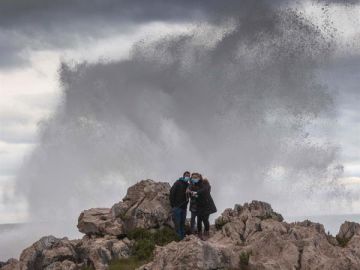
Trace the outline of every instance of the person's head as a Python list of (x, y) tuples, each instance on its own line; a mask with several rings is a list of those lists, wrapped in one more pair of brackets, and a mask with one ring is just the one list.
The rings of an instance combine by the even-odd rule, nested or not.
[(201, 175), (198, 173), (192, 173), (191, 178), (191, 182), (195, 184), (199, 182), (201, 179)]
[(189, 171), (185, 171), (183, 174), (184, 179), (185, 177), (189, 177), (190, 179), (190, 172)]

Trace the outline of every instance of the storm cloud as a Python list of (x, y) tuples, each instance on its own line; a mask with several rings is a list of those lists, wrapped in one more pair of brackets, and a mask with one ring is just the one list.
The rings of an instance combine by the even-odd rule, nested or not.
[[(246, 16), (248, 7), (260, 10), (266, 5), (274, 7), (289, 6), (295, 1), (283, 0), (269, 1), (229, 0), (222, 2), (214, 0), (188, 0), (176, 1), (156, 0), (152, 1), (142, 0), (123, 0), (119, 1), (113, 0), (78, 0), (74, 1), (66, 0), (56, 0), (52, 1), (38, 0), (21, 1), (3, 0), (0, 4), (0, 69), (14, 68), (29, 65), (29, 52), (33, 51), (63, 49), (81, 46), (96, 39), (108, 37), (121, 33), (127, 33), (134, 30), (134, 27), (151, 22), (190, 22), (209, 21), (213, 23), (219, 23), (232, 17), (239, 17)], [(326, 4), (344, 4), (351, 5), (359, 2), (355, 0), (333, 1), (325, 0), (320, 2)]]

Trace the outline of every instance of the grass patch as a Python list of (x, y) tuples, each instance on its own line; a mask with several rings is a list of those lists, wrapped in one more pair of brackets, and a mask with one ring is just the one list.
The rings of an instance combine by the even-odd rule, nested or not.
[(337, 236), (336, 235), (336, 239), (339, 245), (339, 246), (344, 247), (347, 245), (351, 238), (347, 239), (349, 238), (341, 238)]
[(134, 245), (131, 252), (132, 256), (128, 258), (121, 259), (113, 261), (109, 266), (109, 270), (132, 270), (137, 268), (147, 263), (152, 259), (154, 250), (156, 245), (163, 246), (173, 241), (179, 241), (179, 238), (175, 232), (175, 231), (165, 226), (164, 228), (153, 231), (137, 228), (129, 232), (127, 235), (128, 238), (135, 241)]
[(175, 232), (175, 231), (167, 227), (162, 228), (153, 232), (149, 230), (141, 229), (139, 228), (135, 229), (128, 233), (128, 238), (135, 241), (135, 243), (131, 254), (139, 260), (147, 260), (151, 258), (156, 245), (163, 246), (173, 241), (179, 241), (179, 238)]
[(242, 251), (239, 256), (240, 260), (240, 266), (247, 266), (249, 265), (249, 261), (251, 254), (251, 250), (250, 252), (244, 251)]

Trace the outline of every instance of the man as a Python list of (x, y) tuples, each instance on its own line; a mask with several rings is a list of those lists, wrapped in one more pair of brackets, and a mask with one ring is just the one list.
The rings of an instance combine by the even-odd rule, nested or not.
[(185, 237), (185, 225), (188, 200), (186, 193), (189, 184), (190, 178), (190, 172), (186, 171), (183, 175), (183, 177), (179, 178), (173, 185), (170, 190), (170, 202), (172, 209), (172, 216), (175, 226), (175, 230), (181, 240)]

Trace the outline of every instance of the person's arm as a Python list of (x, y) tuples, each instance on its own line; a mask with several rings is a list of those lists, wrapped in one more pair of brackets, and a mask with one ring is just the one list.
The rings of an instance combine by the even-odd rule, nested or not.
[(173, 185), (170, 190), (170, 194), (169, 198), (170, 200), (170, 204), (172, 208), (175, 206), (175, 196), (178, 182), (176, 181)]
[(204, 193), (210, 192), (208, 193), (210, 193), (211, 186), (207, 183), (205, 183), (200, 189), (195, 192), (195, 194), (200, 195)]

